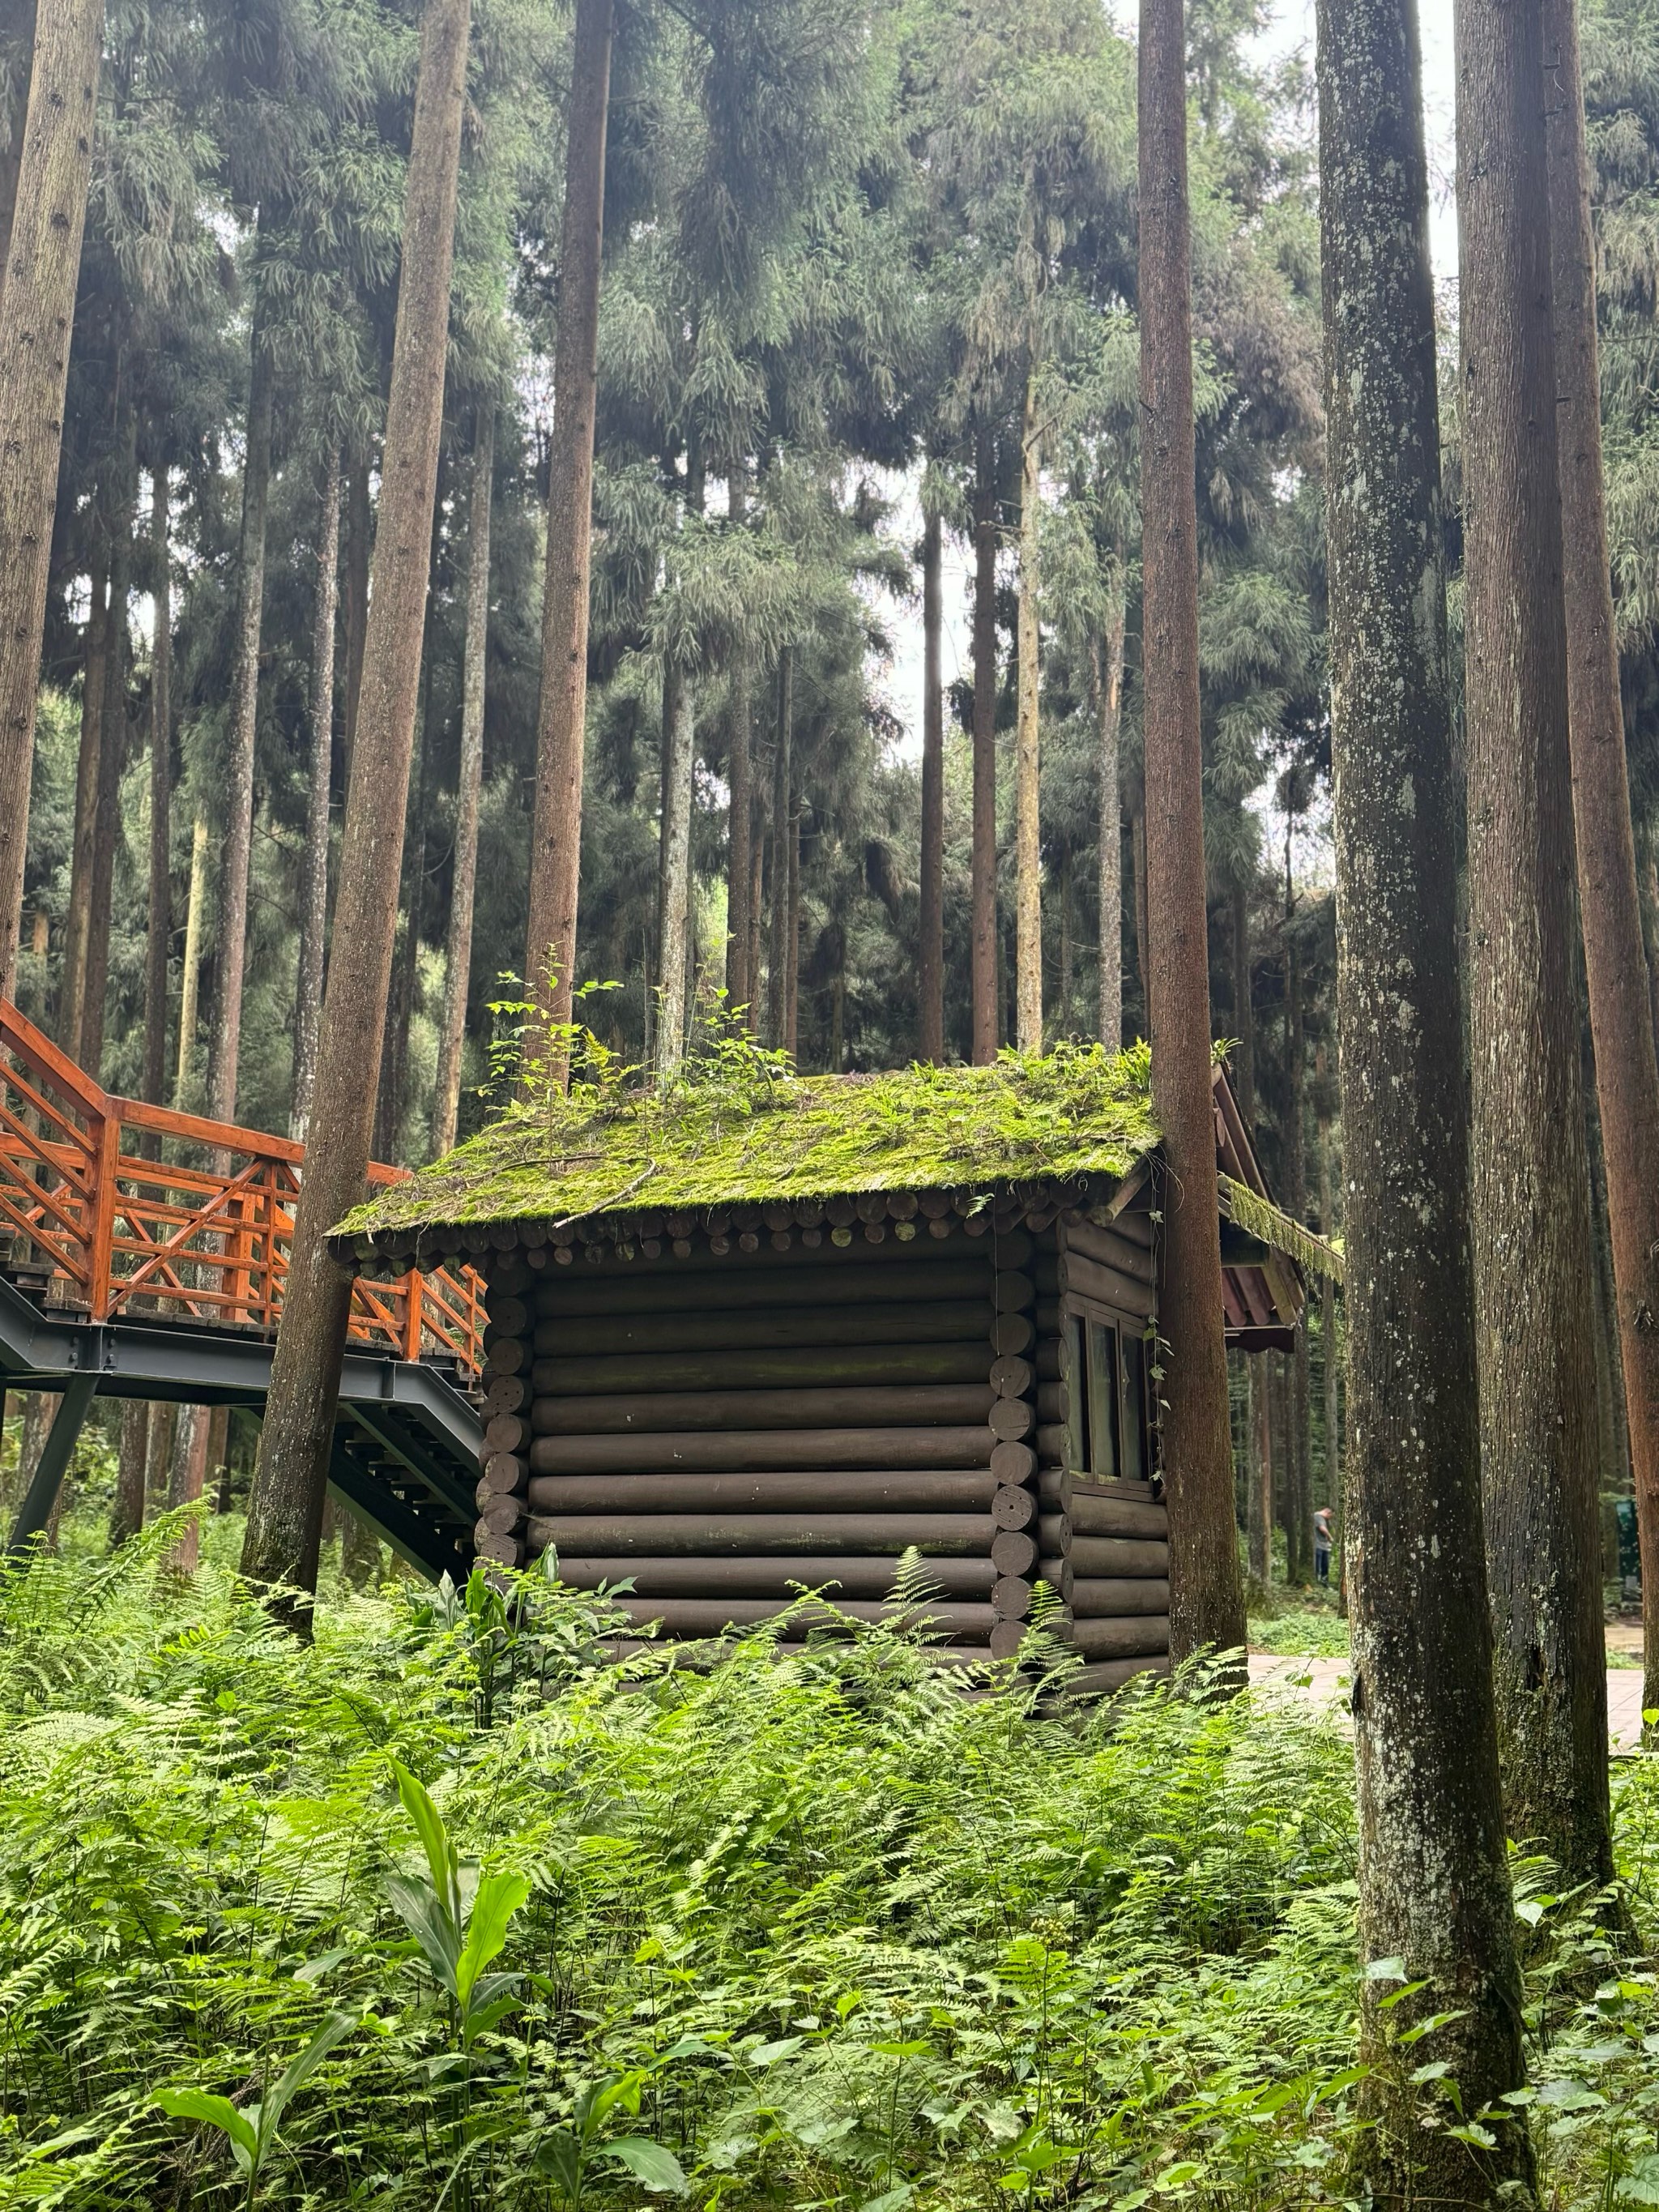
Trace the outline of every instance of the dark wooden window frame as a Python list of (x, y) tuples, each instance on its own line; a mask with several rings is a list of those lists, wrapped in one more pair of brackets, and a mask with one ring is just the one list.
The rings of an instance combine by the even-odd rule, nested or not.
[[(1066, 1294), (1061, 1311), (1064, 1372), (1068, 1391), (1066, 1457), (1070, 1474), (1087, 1481), (1150, 1481), (1156, 1470), (1156, 1448), (1146, 1322), (1072, 1292)], [(1091, 1358), (1091, 1326), (1108, 1334), (1113, 1348), (1111, 1395), (1107, 1407), (1111, 1448), (1109, 1468), (1099, 1468), (1095, 1446), (1099, 1408), (1097, 1397), (1097, 1362)], [(1125, 1465), (1132, 1454), (1139, 1467)]]

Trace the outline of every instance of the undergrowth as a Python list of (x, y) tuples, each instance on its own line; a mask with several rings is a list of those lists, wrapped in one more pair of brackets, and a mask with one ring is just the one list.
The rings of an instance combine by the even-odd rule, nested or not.
[[(313, 1647), (294, 1644), (210, 1564), (191, 1588), (164, 1578), (165, 1523), (106, 1564), (45, 1559), (0, 1585), (0, 2205), (625, 2208), (681, 2197), (702, 2208), (947, 2212), (967, 2207), (1298, 2206), (1342, 2202), (1355, 2135), (1354, 1829), (1350, 1752), (1339, 1730), (1293, 1698), (1214, 1706), (1142, 1691), (1105, 1714), (1043, 1711), (1025, 1694), (960, 1698), (902, 1638), (881, 1631), (786, 1658), (754, 1641), (706, 1674), (654, 1654), (621, 1674), (603, 1659), (604, 1602), (538, 1586), (532, 1633), (492, 1601), (407, 1589), (324, 1607)], [(1517, 1865), (1541, 2180), (1554, 2203), (1659, 2203), (1655, 2097), (1659, 1992), (1647, 1967), (1613, 1957), (1584, 1901), (1554, 1898), (1545, 1867)], [(1650, 1766), (1621, 1770), (1620, 1840), (1638, 1927), (1650, 1926), (1659, 1796)]]

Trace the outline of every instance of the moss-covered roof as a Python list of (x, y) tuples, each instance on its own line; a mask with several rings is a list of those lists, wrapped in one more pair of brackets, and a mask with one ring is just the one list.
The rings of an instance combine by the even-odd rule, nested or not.
[(769, 1055), (720, 1060), (665, 1086), (614, 1091), (591, 1085), (513, 1111), (441, 1160), (378, 1194), (337, 1225), (337, 1237), (537, 1219), (573, 1221), (630, 1208), (674, 1210), (928, 1188), (993, 1188), (1018, 1182), (1097, 1177), (1120, 1182), (1158, 1142), (1151, 1105), (1149, 1056), (1144, 1044), (1114, 1057), (1100, 1047), (1063, 1046), (1045, 1055), (1007, 1053), (985, 1068), (914, 1066), (883, 1074), (799, 1078)]

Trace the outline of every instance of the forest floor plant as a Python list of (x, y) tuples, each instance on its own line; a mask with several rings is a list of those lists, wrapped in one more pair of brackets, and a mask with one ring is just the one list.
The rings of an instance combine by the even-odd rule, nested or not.
[[(964, 1700), (905, 1637), (877, 1629), (783, 1657), (757, 1635), (707, 1674), (663, 1653), (606, 1664), (607, 1603), (529, 1575), (507, 1594), (402, 1588), (323, 1602), (313, 1645), (293, 1640), (235, 1585), (233, 1522), (213, 1522), (193, 1588), (157, 1574), (177, 1528), (163, 1519), (96, 1567), (73, 1545), (0, 1583), (0, 2206), (296, 2205), (633, 2208), (644, 2192), (727, 2211), (790, 2207), (1284, 2207), (1343, 2203), (1359, 2143), (1352, 1764), (1343, 1735), (1315, 1711), (1251, 1694), (1222, 1704), (1143, 1690), (1091, 1712), (1019, 1690)], [(1619, 1856), (1641, 1955), (1621, 1955), (1590, 1895), (1562, 1895), (1541, 1862), (1514, 1862), (1532, 2077), (1522, 2097), (1550, 2201), (1614, 2206), (1659, 2203), (1659, 1983), (1646, 1954), (1659, 1922), (1659, 1764), (1638, 1759), (1617, 1770)], [(1486, 2124), (1432, 2078), (1420, 2082), (1431, 2123)]]

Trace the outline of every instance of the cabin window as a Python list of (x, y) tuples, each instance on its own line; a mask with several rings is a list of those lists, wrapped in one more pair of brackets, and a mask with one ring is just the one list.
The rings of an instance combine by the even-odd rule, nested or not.
[(1150, 1474), (1148, 1348), (1142, 1334), (1088, 1315), (1073, 1313), (1065, 1316), (1064, 1372), (1067, 1385), (1066, 1461), (1073, 1474), (1094, 1480), (1146, 1480)]
[(1119, 1470), (1118, 1329), (1090, 1316), (1069, 1316), (1066, 1322), (1068, 1397), (1068, 1456), (1072, 1472), (1099, 1480), (1115, 1480)]

